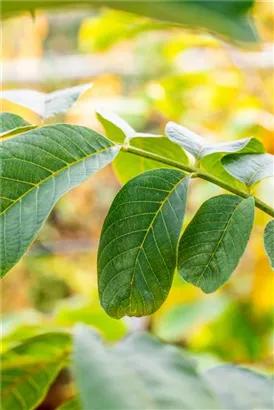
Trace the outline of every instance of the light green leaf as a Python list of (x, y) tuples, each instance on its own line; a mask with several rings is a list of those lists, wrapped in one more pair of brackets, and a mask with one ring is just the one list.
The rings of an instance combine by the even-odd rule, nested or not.
[(4, 139), (0, 147), (1, 169), (1, 206), (0, 210), (1, 230), (1, 276), (5, 275), (23, 255), (34, 239), (56, 202), (62, 195), (82, 182), (111, 162), (120, 150), (108, 140), (94, 131), (84, 127), (68, 125), (50, 125), (18, 135), (10, 139)]
[(231, 365), (224, 365), (213, 368), (206, 372), (204, 376), (211, 388), (216, 394), (220, 401), (227, 409), (240, 410), (246, 410), (269, 409), (273, 408), (273, 379), (264, 376), (247, 369), (242, 368)]
[(211, 322), (222, 314), (227, 305), (228, 300), (222, 295), (214, 295), (214, 297), (201, 300), (183, 303), (178, 303), (169, 310), (163, 313), (158, 319), (153, 327), (153, 331), (163, 340), (171, 342), (182, 339), (182, 337), (187, 338), (199, 327), (207, 323)]
[(101, 123), (105, 130), (107, 137), (111, 140), (115, 142), (122, 143), (126, 140), (128, 140), (134, 136), (136, 132), (126, 121), (115, 113), (110, 111), (108, 111), (102, 108), (96, 108), (96, 114), (98, 119)]
[(79, 325), (76, 329), (74, 347), (74, 360), (76, 372), (76, 378), (84, 410), (96, 409), (105, 410), (124, 410), (165, 409), (196, 410), (201, 408), (216, 409), (222, 408), (212, 395), (202, 377), (197, 372), (192, 362), (183, 356), (182, 352), (173, 346), (165, 345), (151, 336), (142, 333), (129, 336), (115, 348), (106, 347), (95, 334), (89, 329)]
[(180, 240), (178, 254), (178, 269), (181, 277), (187, 281), (201, 288), (205, 293), (209, 293), (213, 292), (229, 279), (230, 276), (237, 266), (249, 240), (254, 218), (254, 199), (251, 197), (244, 199), (237, 196), (227, 195), (219, 195), (208, 200), (202, 205), (184, 232)]
[[(236, 0), (217, 2), (219, 1), (195, 0), (197, 1), (179, 0), (164, 0), (159, 2), (155, 8), (155, 2), (135, 1), (124, 1), (102, 0), (99, 2), (96, 0), (77, 0), (77, 6), (88, 5), (95, 7), (106, 6), (117, 9), (160, 20), (182, 25), (191, 28), (201, 28), (211, 32), (216, 32), (221, 34), (222, 36), (229, 37), (235, 41), (257, 41), (257, 36), (249, 11), (254, 4), (254, 0)], [(4, 17), (11, 14), (38, 8), (56, 7), (58, 6), (63, 7), (72, 4), (75, 6), (75, 0), (67, 0), (50, 2), (46, 0), (16, 2), (4, 1), (2, 5), (2, 14)]]
[(271, 220), (266, 226), (264, 233), (264, 246), (272, 268), (274, 271), (274, 220)]
[(67, 334), (61, 333), (49, 333), (31, 338), (14, 348), (3, 354), (1, 362), (1, 383), (2, 387), (1, 394), (1, 402), (3, 410), (30, 410), (36, 408), (46, 395), (50, 386), (60, 371), (65, 365), (70, 349), (70, 338)]
[(125, 336), (128, 330), (126, 324), (123, 320), (118, 321), (109, 317), (100, 306), (99, 301), (89, 301), (89, 303), (83, 303), (82, 299), (80, 300), (72, 298), (74, 299), (63, 301), (55, 310), (55, 320), (57, 325), (68, 327), (80, 322), (91, 326), (98, 330), (107, 341), (116, 341)]
[(237, 179), (245, 184), (249, 187), (263, 179), (274, 176), (274, 156), (266, 153), (267, 154), (261, 154), (227, 155), (222, 159), (222, 163), (226, 170)]
[(150, 314), (156, 311), (166, 299), (170, 289), (176, 264), (176, 250), (185, 210), (188, 179), (181, 171), (170, 169), (158, 169), (143, 173), (127, 183), (115, 198), (107, 216), (102, 231), (98, 253), (98, 281), (100, 300), (103, 307), (108, 314), (116, 319), (125, 316), (142, 316)]
[[(142, 173), (143, 172), (161, 167), (171, 168), (170, 166), (142, 157), (126, 152), (121, 151), (113, 163), (114, 170), (117, 177), (122, 184), (124, 184), (134, 177)], [(137, 148), (153, 153), (157, 154), (166, 158), (171, 159), (184, 164), (188, 164), (188, 157), (182, 149), (165, 137), (156, 138), (154, 137), (144, 137), (146, 138), (138, 137), (130, 140), (130, 145)]]
[(225, 182), (238, 189), (240, 189), (246, 191), (247, 189), (245, 185), (241, 182), (228, 173), (222, 164), (222, 159), (225, 155), (222, 153), (216, 153), (209, 155), (202, 158), (200, 163), (201, 167), (213, 175)]
[(87, 84), (65, 89), (56, 91), (48, 94), (41, 92), (26, 89), (8, 90), (2, 92), (1, 98), (15, 103), (23, 106), (37, 113), (43, 118), (49, 118), (57, 114), (60, 114), (65, 112), (75, 103), (82, 93), (92, 86), (91, 84)]
[(76, 397), (64, 403), (55, 410), (82, 410), (82, 407), (78, 397)]
[(169, 122), (166, 127), (166, 134), (170, 140), (176, 143), (189, 152), (199, 161), (204, 157), (216, 153), (249, 152), (255, 152), (259, 153), (264, 152), (264, 147), (258, 139), (254, 138), (247, 138), (235, 141), (230, 142), (218, 143), (207, 143), (205, 139), (184, 127), (173, 122)]

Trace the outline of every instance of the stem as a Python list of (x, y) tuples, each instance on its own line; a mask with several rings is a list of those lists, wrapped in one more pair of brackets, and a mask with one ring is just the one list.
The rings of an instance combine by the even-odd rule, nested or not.
[(274, 218), (274, 209), (256, 197), (242, 190), (233, 187), (225, 182), (214, 176), (204, 171), (199, 168), (184, 164), (161, 156), (141, 149), (130, 146), (122, 146), (121, 150), (125, 152), (131, 153), (135, 155), (147, 158), (158, 162), (164, 164), (180, 169), (191, 174), (195, 173), (195, 176), (208, 181), (236, 195), (240, 196), (244, 198), (253, 197), (255, 202), (255, 206), (267, 214)]

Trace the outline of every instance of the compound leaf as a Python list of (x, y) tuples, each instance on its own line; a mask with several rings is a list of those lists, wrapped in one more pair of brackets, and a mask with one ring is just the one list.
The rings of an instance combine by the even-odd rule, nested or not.
[(144, 316), (152, 313), (160, 307), (166, 298), (170, 289), (176, 264), (176, 250), (185, 210), (188, 181), (188, 177), (178, 170), (168, 169), (158, 169), (146, 172), (136, 177), (125, 185), (115, 198), (107, 216), (102, 231), (98, 254), (98, 281), (100, 300), (103, 307), (110, 316), (120, 318), (124, 316)]
[(181, 277), (187, 281), (201, 288), (205, 293), (209, 293), (213, 292), (229, 279), (230, 276), (237, 266), (249, 240), (254, 218), (254, 200), (252, 196), (246, 199), (231, 195), (220, 195), (206, 201), (200, 208), (186, 229), (180, 240), (178, 254), (178, 269)]
[(249, 187), (253, 185), (263, 179), (274, 176), (274, 156), (270, 154), (267, 153), (263, 154), (249, 154), (237, 155), (239, 154), (229, 155), (225, 156), (222, 160), (222, 163), (226, 170), (228, 172), (237, 179), (242, 182)]
[[(155, 409), (172, 410), (176, 409), (187, 410), (204, 408), (213, 409), (221, 409), (218, 401), (214, 398), (203, 379), (198, 373), (192, 361), (186, 358), (178, 348), (166, 345), (149, 335), (142, 333), (131, 335), (113, 348), (103, 344), (99, 337), (86, 327), (78, 324), (75, 334), (74, 362), (76, 371), (76, 378), (84, 410), (96, 409), (105, 410), (131, 410)], [(104, 392), (99, 388), (104, 385)]]
[(36, 336), (25, 341), (16, 347), (3, 354), (1, 361), (1, 402), (3, 410), (19, 410), (32, 409), (36, 408), (46, 395), (50, 386), (60, 371), (65, 365), (70, 348), (70, 337), (64, 333), (49, 333)]
[(1, 184), (1, 201), (0, 205), (1, 235), (1, 276), (5, 275), (23, 255), (34, 239), (56, 202), (62, 195), (82, 182), (112, 161), (120, 149), (95, 131), (84, 127), (68, 125), (50, 125), (18, 135), (12, 138), (3, 140), (0, 147), (1, 168), (0, 172)]
[(264, 246), (272, 268), (274, 271), (274, 220), (272, 220), (266, 225), (264, 233)]
[(60, 114), (65, 112), (75, 103), (82, 93), (92, 86), (90, 84), (83, 85), (77, 86), (70, 88), (56, 91), (48, 94), (41, 92), (26, 89), (6, 90), (2, 92), (1, 97), (2, 98), (15, 103), (23, 106), (35, 112), (39, 115), (44, 119), (49, 118), (57, 114)]

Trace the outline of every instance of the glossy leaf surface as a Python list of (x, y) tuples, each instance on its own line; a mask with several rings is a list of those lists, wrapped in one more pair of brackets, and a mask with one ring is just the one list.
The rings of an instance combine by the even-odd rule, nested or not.
[(3, 141), (0, 147), (1, 169), (1, 244), (1, 276), (5, 275), (23, 255), (30, 245), (56, 202), (62, 195), (85, 180), (112, 161), (119, 151), (109, 140), (88, 128), (69, 125), (51, 125), (28, 132)]
[(21, 410), (37, 408), (38, 404), (43, 400), (50, 386), (55, 379), (59, 372), (65, 364), (70, 348), (70, 336), (60, 333), (49, 333), (43, 335), (37, 336), (27, 340), (21, 344), (2, 355), (1, 364), (1, 382), (2, 386), (1, 395), (2, 410)]
[(66, 112), (77, 100), (84, 91), (91, 87), (91, 84), (85, 84), (87, 85), (82, 85), (49, 93), (49, 94), (44, 93), (33, 90), (24, 89), (6, 90), (1, 93), (1, 98), (23, 106), (35, 112), (45, 119), (53, 116), (59, 114)]
[[(75, 338), (74, 357), (76, 372), (76, 377), (84, 410), (96, 409), (109, 410), (173, 409), (193, 409), (204, 408), (217, 409), (221, 408), (218, 402), (212, 395), (206, 384), (198, 374), (192, 362), (184, 357), (180, 350), (171, 346), (166, 346), (151, 336), (142, 333), (130, 336), (114, 348), (106, 347), (98, 337), (89, 329), (79, 325), (76, 330)], [(103, 392), (100, 386), (104, 386)]]
[(222, 163), (227, 171), (236, 178), (248, 186), (251, 186), (256, 183), (265, 178), (272, 177), (274, 176), (274, 156), (266, 153), (267, 154), (260, 154), (230, 155), (226, 156), (222, 159)]
[(144, 316), (152, 313), (160, 307), (166, 298), (171, 287), (176, 261), (176, 250), (185, 210), (188, 180), (182, 172), (171, 169), (159, 169), (143, 173), (127, 183), (118, 194), (114, 200), (105, 221), (101, 236), (98, 254), (98, 281), (100, 300), (103, 307), (110, 316), (117, 318), (125, 316)]
[(274, 220), (271, 220), (266, 226), (264, 233), (264, 246), (271, 266), (274, 271)]
[(228, 195), (220, 195), (207, 200), (200, 208), (184, 232), (180, 240), (178, 254), (178, 269), (181, 277), (185, 280), (201, 288), (205, 293), (209, 293), (213, 292), (229, 279), (230, 276), (237, 266), (249, 240), (254, 218), (254, 200), (252, 197), (245, 199), (236, 196)]

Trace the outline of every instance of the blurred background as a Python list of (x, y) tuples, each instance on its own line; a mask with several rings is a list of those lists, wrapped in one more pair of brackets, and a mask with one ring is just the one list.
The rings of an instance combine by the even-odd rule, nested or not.
[[(90, 82), (94, 84), (65, 116), (60, 116), (54, 121), (85, 125), (104, 133), (95, 117), (95, 107), (100, 105), (119, 114), (140, 132), (163, 133), (165, 125), (171, 119), (207, 137), (222, 141), (255, 136), (262, 141), (268, 152), (274, 153), (273, 139), (274, 135), (274, 40), (273, 36), (274, 16), (272, 2), (258, 1), (254, 9), (254, 17), (261, 39), (260, 45), (252, 48), (239, 48), (201, 31), (196, 32), (179, 28), (164, 28), (147, 19), (121, 12), (104, 9), (93, 11), (42, 11), (4, 20), (2, 28), (2, 89), (29, 88), (46, 92)], [(158, 312), (148, 318), (113, 320), (106, 315), (97, 300), (96, 253), (102, 224), (113, 198), (121, 186), (110, 165), (94, 177), (64, 196), (57, 204), (30, 250), (2, 282), (2, 350), (28, 336), (61, 326), (68, 327), (79, 321), (95, 326), (108, 341), (120, 340), (127, 332), (140, 328), (149, 330), (167, 342), (178, 344), (198, 358), (199, 366), (206, 367), (219, 362), (241, 363), (264, 372), (271, 372), (273, 364), (273, 320), (274, 278), (263, 248), (263, 229), (269, 218), (258, 209), (251, 240), (239, 266), (229, 282), (213, 295), (205, 295), (198, 289), (180, 280), (176, 274), (171, 292), (167, 300)], [(189, 222), (202, 202), (206, 199), (221, 192), (219, 188), (205, 182), (195, 181), (191, 187), (185, 224)], [(2, 110), (16, 113), (32, 123), (39, 123), (40, 119), (33, 112), (2, 99)], [(256, 195), (273, 206), (273, 180), (264, 180), (257, 188)]]

